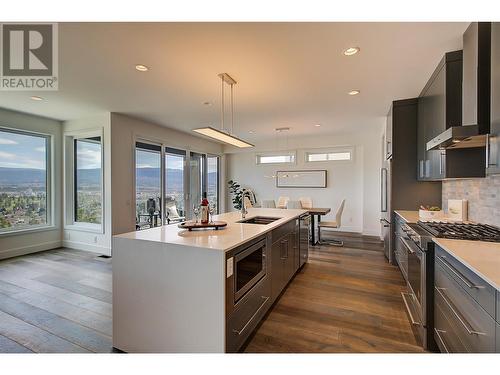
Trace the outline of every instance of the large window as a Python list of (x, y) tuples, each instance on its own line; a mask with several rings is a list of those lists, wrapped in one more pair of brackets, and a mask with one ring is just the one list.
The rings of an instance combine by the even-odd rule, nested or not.
[(208, 200), (211, 204), (214, 203), (216, 208), (217, 214), (219, 211), (219, 199), (218, 195), (219, 187), (219, 157), (217, 156), (207, 155), (207, 196)]
[(50, 175), (50, 137), (48, 136), (25, 132), (0, 129), (0, 232), (29, 229), (50, 224)]
[(160, 225), (162, 220), (161, 209), (161, 146), (138, 142), (136, 142), (136, 221), (138, 229)]
[(101, 137), (79, 138), (74, 138), (74, 223), (102, 224), (102, 205), (103, 201), (102, 170), (102, 151)]

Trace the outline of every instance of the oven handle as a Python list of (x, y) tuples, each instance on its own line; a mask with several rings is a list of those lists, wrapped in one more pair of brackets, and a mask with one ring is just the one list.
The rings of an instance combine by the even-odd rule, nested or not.
[(443, 265), (447, 268), (467, 286), (468, 288), (473, 289), (483, 289), (486, 287), (479, 285), (475, 285), (471, 282), (450, 264), (446, 260), (446, 256), (442, 255), (440, 255), (438, 259), (440, 260)]
[(447, 354), (450, 353), (441, 335), (441, 333), (446, 333), (446, 331), (440, 330), (439, 330), (436, 328), (434, 328), (436, 334), (444, 349)]
[(402, 237), (398, 237), (400, 238), (400, 240), (407, 249), (411, 254), (415, 254), (415, 251), (412, 249), (411, 248), (409, 244), (408, 244), (406, 239)]
[(466, 324), (466, 319), (464, 318), (457, 312), (452, 303), (447, 297), (445, 291), (444, 293), (445, 288), (440, 288), (435, 286), (435, 289), (441, 296), (450, 309), (466, 330), (467, 331), (469, 335), (485, 335), (487, 334), (481, 332), (475, 331), (471, 328), (469, 323), (467, 322)]
[(240, 330), (236, 330), (234, 329), (232, 330), (234, 334), (240, 335), (244, 332), (257, 315), (270, 298), (271, 297), (261, 296), (262, 300), (263, 298), (264, 300), (257, 310), (255, 312), (250, 318), (247, 322)]
[(412, 313), (408, 303), (405, 296), (409, 294), (401, 291), (401, 295), (406, 308), (410, 317), (410, 318), (412, 325), (420, 326), (421, 324), (421, 323), (415, 320)]

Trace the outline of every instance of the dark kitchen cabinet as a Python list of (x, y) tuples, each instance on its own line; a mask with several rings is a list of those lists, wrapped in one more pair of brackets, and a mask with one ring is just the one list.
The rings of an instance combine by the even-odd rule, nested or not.
[(462, 122), (462, 50), (446, 53), (440, 62), (418, 98), (417, 156), (417, 175), (419, 180), (441, 180), (447, 177), (447, 153), (443, 150), (427, 150), (427, 142), (438, 136), (447, 129), (453, 126), (460, 126)]
[(492, 23), (491, 26), (491, 103), (490, 110), (491, 116), (490, 133), (487, 138), (486, 157), (486, 162), (487, 166), (486, 173), (489, 175), (500, 174), (500, 23)]
[(275, 300), (291, 279), (298, 268), (296, 268), (296, 258), (295, 253), (299, 251), (299, 247), (297, 230), (293, 230), (273, 243), (271, 250), (271, 275), (272, 295), (272, 299)]

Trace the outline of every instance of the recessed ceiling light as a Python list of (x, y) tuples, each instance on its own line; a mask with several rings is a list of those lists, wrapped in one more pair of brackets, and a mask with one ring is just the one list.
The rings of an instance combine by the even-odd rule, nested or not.
[(358, 90), (351, 90), (353, 91), (349, 91), (348, 94), (348, 95), (353, 96), (358, 94), (361, 92)]
[(321, 124), (316, 124), (313, 126), (317, 127), (321, 127)]
[(354, 55), (360, 51), (360, 48), (358, 47), (350, 47), (343, 51), (344, 55), (349, 56), (350, 56)]
[(212, 103), (208, 101), (206, 101), (202, 103), (204, 106), (212, 106)]
[(45, 100), (41, 97), (37, 96), (31, 96), (31, 98), (29, 99), (36, 101), (42, 101)]
[(146, 66), (141, 64), (137, 64), (135, 67), (135, 69), (141, 72), (145, 72), (149, 70), (150, 69)]
[(249, 134), (254, 134), (255, 133), (252, 129), (251, 131), (250, 129)]

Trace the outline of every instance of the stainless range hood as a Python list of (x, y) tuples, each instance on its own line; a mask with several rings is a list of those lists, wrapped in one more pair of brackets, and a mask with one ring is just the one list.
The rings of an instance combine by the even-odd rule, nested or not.
[[(437, 149), (458, 148), (467, 147), (471, 147), (469, 140), (475, 136), (479, 136), (478, 135), (479, 130), (477, 125), (471, 125), (467, 126), (454, 126), (449, 128), (445, 131), (429, 141), (428, 141), (426, 145), (427, 151)], [(480, 146), (473, 146), (476, 147), (482, 147)]]
[(452, 126), (426, 143), (427, 150), (444, 149), (455, 149), (485, 147), (486, 143), (486, 135), (490, 130), (490, 64), (491, 42), (491, 22), (472, 22), (463, 35), (463, 67), (462, 104), (462, 126)]

